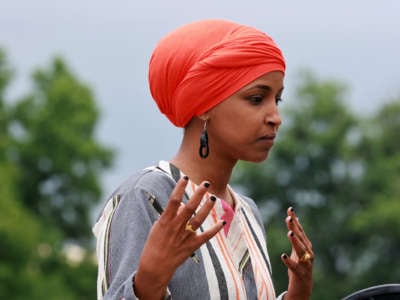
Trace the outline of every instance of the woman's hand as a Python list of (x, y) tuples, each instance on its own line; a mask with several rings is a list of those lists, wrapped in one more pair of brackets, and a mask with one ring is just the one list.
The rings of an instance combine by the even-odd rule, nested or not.
[(312, 249), (312, 245), (305, 233), (294, 211), (291, 207), (287, 211), (287, 215), (286, 222), (288, 230), (288, 237), (292, 245), (292, 251), (290, 257), (284, 253), (281, 257), (283, 262), (288, 268), (289, 282), (288, 291), (284, 298), (286, 300), (296, 299), (297, 300), (310, 299), (313, 284), (312, 277), (312, 272), (314, 256)]
[(151, 230), (144, 246), (135, 277), (135, 292), (139, 299), (163, 299), (168, 284), (177, 268), (195, 252), (199, 247), (210, 239), (223, 228), (224, 222), (220, 222), (210, 229), (201, 233), (195, 232), (201, 225), (213, 207), (215, 202), (215, 197), (211, 196), (194, 216), (194, 214), (200, 203), (210, 184), (204, 181), (197, 189), (193, 195), (185, 205), (182, 204), (182, 200), (186, 186), (188, 181), (187, 177), (182, 177), (178, 182), (171, 195), (167, 206), (157, 222), (155, 222)]

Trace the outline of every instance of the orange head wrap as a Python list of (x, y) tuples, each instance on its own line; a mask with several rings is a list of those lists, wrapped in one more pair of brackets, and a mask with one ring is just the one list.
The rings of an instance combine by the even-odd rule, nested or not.
[(261, 76), (272, 71), (285, 71), (285, 61), (280, 50), (271, 38), (264, 33), (254, 28), (223, 20), (203, 20), (186, 25), (175, 30), (161, 40), (152, 54), (149, 67), (149, 81), (151, 93), (159, 108), (175, 126), (185, 127), (192, 117), (201, 115), (230, 96), (249, 83)]

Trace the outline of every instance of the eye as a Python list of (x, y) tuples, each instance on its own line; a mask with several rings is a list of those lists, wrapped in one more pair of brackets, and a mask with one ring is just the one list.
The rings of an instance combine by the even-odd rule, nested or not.
[(282, 97), (281, 96), (277, 96), (275, 99), (275, 100), (276, 105), (280, 105), (278, 104), (283, 101)]
[(251, 95), (253, 96), (249, 96), (245, 98), (253, 105), (259, 105), (264, 100), (264, 96), (262, 95)]

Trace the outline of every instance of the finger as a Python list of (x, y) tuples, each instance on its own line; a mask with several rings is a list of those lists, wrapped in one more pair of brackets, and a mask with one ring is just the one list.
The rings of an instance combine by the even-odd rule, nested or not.
[(284, 253), (281, 255), (281, 259), (283, 263), (284, 263), (287, 268), (293, 271), (296, 269), (296, 265), (297, 265), (295, 261), (290, 258), (286, 253)]
[(292, 222), (296, 229), (297, 230), (300, 232), (304, 232), (304, 230), (299, 220), (299, 219), (296, 214), (293, 207), (289, 207), (287, 211), (288, 216), (291, 217)]
[[(291, 231), (289, 231), (288, 236), (290, 240), (292, 245), (292, 250), (293, 248), (295, 257), (297, 257), (297, 262), (306, 263), (312, 263), (314, 259), (314, 254), (312, 250), (312, 249), (307, 248), (301, 240)], [(292, 253), (293, 255), (293, 250)], [(291, 258), (293, 261), (292, 257)]]
[(183, 198), (186, 186), (188, 182), (188, 177), (186, 176), (182, 176), (184, 177), (180, 178), (172, 192), (167, 205), (163, 214), (162, 213), (163, 218), (166, 218), (171, 219), (175, 217), (180, 206)]
[(299, 262), (302, 263), (308, 264), (312, 264), (314, 260), (314, 253), (311, 251), (307, 251), (299, 258)]
[(181, 223), (182, 224), (186, 224), (186, 223), (192, 216), (196, 211), (196, 210), (200, 203), (204, 195), (207, 191), (210, 185), (209, 181), (204, 181), (203, 183), (199, 185), (193, 195), (180, 211), (179, 215), (179, 219)]
[(293, 231), (289, 231), (287, 235), (298, 258), (302, 257), (307, 250), (305, 246), (298, 237)]
[(293, 207), (289, 207), (287, 211), (288, 215), (287, 222), (288, 229), (294, 231), (296, 235), (300, 238), (307, 248), (312, 249), (312, 244), (311, 242), (305, 233), (305, 232), (299, 220), (294, 211)]
[(294, 218), (291, 216), (287, 216), (285, 220), (287, 227), (290, 230), (288, 231), (293, 231), (296, 236), (300, 239), (303, 244), (307, 246), (306, 235), (305, 237), (304, 231), (300, 230), (301, 229), (297, 226), (296, 219), (292, 219)]
[[(311, 250), (312, 248), (312, 244), (305, 232), (301, 227), (301, 226), (297, 218), (295, 218), (297, 219), (292, 221), (295, 222), (296, 226), (297, 224), (299, 225), (294, 227), (296, 227), (298, 231), (298, 235), (301, 239), (304, 244), (305, 244), (307, 248)], [(300, 225), (300, 229), (299, 227)]]
[(215, 203), (216, 199), (216, 197), (212, 195), (211, 195), (207, 201), (205, 203), (199, 210), (195, 216), (191, 218), (188, 222), (191, 224), (193, 229), (196, 230), (200, 227), (206, 218), (209, 214)]
[(293, 221), (293, 223), (297, 226), (298, 226), (300, 231), (303, 231), (303, 229), (301, 225), (293, 207), (289, 207), (287, 210), (287, 215), (291, 217), (292, 217)]
[(223, 221), (221, 220), (211, 228), (208, 230), (198, 235), (198, 247), (199, 247), (208, 241), (213, 237), (226, 225), (226, 221)]

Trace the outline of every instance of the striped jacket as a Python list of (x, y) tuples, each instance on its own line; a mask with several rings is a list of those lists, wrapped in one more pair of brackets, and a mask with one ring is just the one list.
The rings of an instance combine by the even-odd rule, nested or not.
[[(232, 191), (235, 199), (235, 213), (227, 235), (222, 231), (201, 247), (195, 253), (201, 263), (195, 263), (191, 258), (184, 262), (176, 271), (169, 285), (166, 297), (175, 300), (192, 299), (196, 300), (219, 299), (266, 299), (271, 300), (276, 298), (271, 276), (271, 268), (267, 251), (264, 230), (255, 202)], [(157, 167), (146, 168), (130, 178), (117, 189), (105, 206), (93, 229), (97, 242), (98, 272), (97, 287), (98, 299), (136, 299), (132, 283), (141, 253), (148, 234), (154, 221), (158, 219), (160, 207), (165, 207), (176, 182), (183, 175), (177, 168), (162, 160)], [(198, 230), (203, 231), (214, 225), (224, 213), (220, 199), (217, 199), (214, 208)], [(190, 198), (196, 187), (190, 180), (185, 192), (185, 201)], [(207, 201), (208, 193), (201, 202)]]

